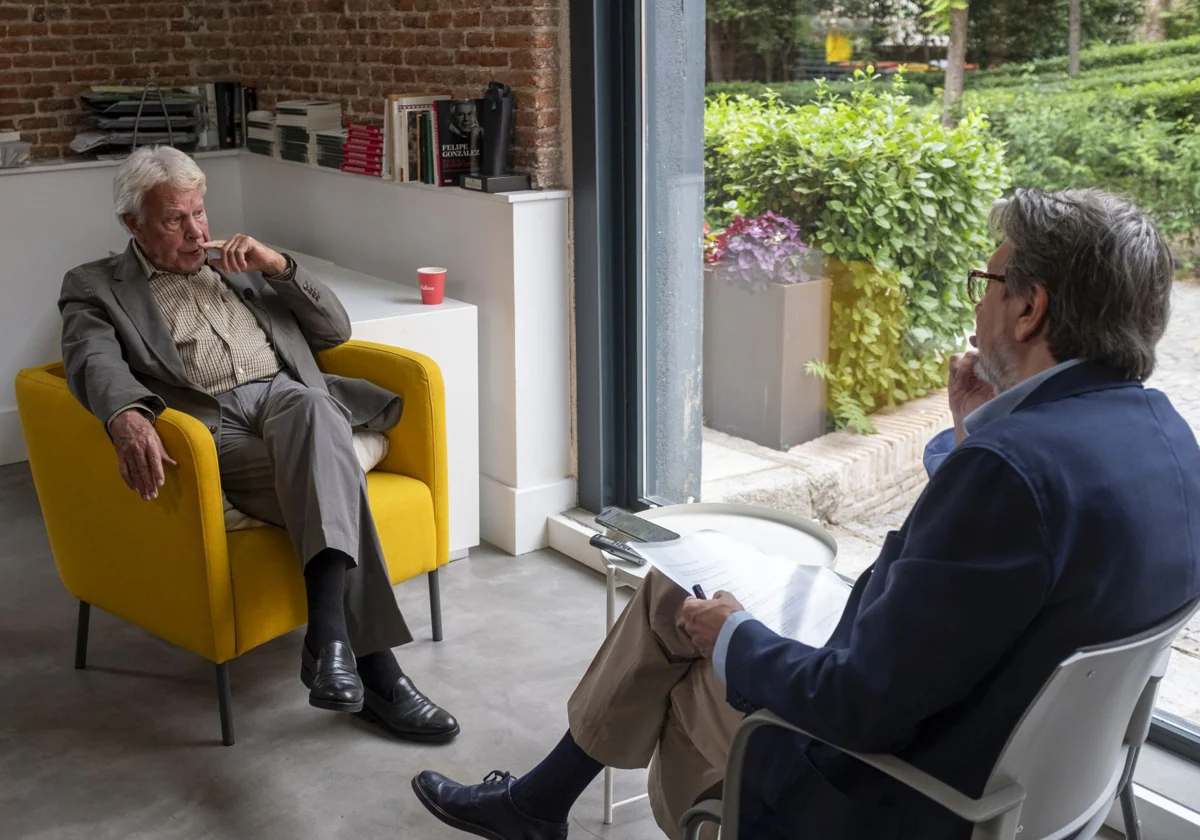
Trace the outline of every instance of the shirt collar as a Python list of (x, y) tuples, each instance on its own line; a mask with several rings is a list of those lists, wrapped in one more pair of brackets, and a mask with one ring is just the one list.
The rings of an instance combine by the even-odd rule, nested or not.
[[(148, 279), (153, 279), (159, 275), (171, 275), (175, 273), (157, 268), (151, 263), (135, 239), (130, 239), (135, 253)], [(206, 262), (199, 270), (187, 276), (194, 277), (204, 272), (208, 266)]]
[(152, 265), (135, 239), (131, 239), (131, 243), (135, 254), (144, 271), (148, 279), (153, 277), (161, 271)]
[(973, 434), (990, 422), (1010, 414), (1040, 385), (1058, 373), (1081, 363), (1084, 359), (1073, 359), (1056, 365), (1030, 377), (996, 396), (979, 407), (965, 418), (964, 424), (968, 434)]

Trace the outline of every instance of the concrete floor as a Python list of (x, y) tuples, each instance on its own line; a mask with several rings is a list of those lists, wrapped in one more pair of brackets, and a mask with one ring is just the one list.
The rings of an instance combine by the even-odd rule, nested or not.
[[(300, 630), (253, 651), (231, 664), (237, 745), (221, 747), (213, 665), (104, 613), (93, 610), (88, 670), (72, 669), (76, 606), (57, 578), (27, 465), (0, 466), (0, 683), (8, 687), (0, 695), (0, 836), (9, 840), (96, 840), (234, 838), (241, 840), (395, 840), (464, 837), (432, 819), (410, 792), (409, 779), (421, 769), (434, 768), (462, 780), (479, 780), (492, 769), (528, 770), (566, 730), (565, 701), (603, 637), (605, 590), (601, 577), (550, 551), (513, 558), (484, 546), (442, 572), (445, 642), (430, 641), (426, 582), (416, 579), (396, 591), (418, 639), (397, 652), (401, 663), (424, 691), (459, 717), (464, 733), (449, 747), (423, 747), (396, 742), (355, 719), (312, 709), (298, 678)], [(573, 812), (571, 835), (639, 840), (661, 837), (643, 801), (619, 810), (613, 827), (600, 824), (601, 788), (598, 779)], [(618, 799), (644, 792), (644, 773), (618, 772)]]

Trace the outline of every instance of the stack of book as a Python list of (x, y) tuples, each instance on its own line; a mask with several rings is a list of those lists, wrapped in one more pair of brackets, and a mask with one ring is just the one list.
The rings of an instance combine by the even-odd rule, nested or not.
[(249, 151), (271, 157), (275, 157), (276, 145), (275, 116), (271, 111), (261, 110), (249, 112), (247, 122), (248, 129), (246, 145)]
[(317, 147), (317, 157), (316, 162), (319, 166), (336, 169), (341, 169), (343, 162), (343, 147), (347, 137), (347, 129), (341, 127), (334, 129), (328, 129), (315, 132)]
[(276, 109), (276, 127), (279, 143), (280, 157), (292, 161), (315, 164), (318, 158), (317, 132), (341, 127), (342, 117), (341, 104), (336, 102), (298, 100), (279, 102)]
[(346, 140), (342, 148), (343, 156), (342, 171), (379, 177), (383, 173), (384, 139), (383, 128), (377, 125), (352, 123), (348, 126)]

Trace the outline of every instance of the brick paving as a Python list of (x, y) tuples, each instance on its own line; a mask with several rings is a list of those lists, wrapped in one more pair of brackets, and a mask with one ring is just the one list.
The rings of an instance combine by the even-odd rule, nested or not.
[[(1148, 384), (1163, 391), (1196, 433), (1200, 436), (1200, 284), (1177, 283), (1174, 294), (1172, 316), (1165, 336), (1158, 348), (1157, 370)], [(857, 574), (873, 561), (888, 531), (900, 527), (912, 501), (922, 485), (903, 495), (903, 504), (889, 511), (840, 518), (838, 522), (827, 526), (839, 543), (838, 569), (848, 574)], [(1176, 643), (1169, 671), (1161, 690), (1159, 706), (1189, 720), (1200, 723), (1200, 616), (1184, 630)]]

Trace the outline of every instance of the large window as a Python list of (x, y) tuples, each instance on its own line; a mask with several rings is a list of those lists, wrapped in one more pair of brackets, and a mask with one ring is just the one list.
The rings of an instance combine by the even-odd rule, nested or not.
[[(1117, 43), (1085, 51), (1079, 78), (1064, 73), (1065, 19), (1021, 20), (1019, 3), (992, 3), (968, 32), (968, 66), (1020, 60), (1021, 66), (968, 71), (962, 109), (943, 119), (941, 96), (948, 40), (914, 3), (767, 2), (759, 0), (592, 0), (572, 6), (580, 500), (590, 510), (720, 499), (771, 505), (823, 520), (839, 541), (839, 570), (854, 576), (872, 561), (888, 529), (897, 527), (925, 482), (919, 450), (945, 412), (945, 365), (973, 329), (973, 310), (962, 278), (989, 255), (986, 210), (1013, 186), (1099, 186), (1132, 195), (1181, 243), (1195, 233), (1194, 190), (1200, 189), (1200, 169), (1174, 170), (1172, 160), (1200, 160), (1200, 137), (1158, 106), (1142, 109), (1165, 87), (1195, 83), (1188, 45), (1121, 47), (1133, 24), (1083, 20), (1088, 37)], [(1185, 754), (1200, 755), (1200, 620), (1179, 638), (1164, 686), (1155, 740)], [(1187, 413), (1200, 351), (1188, 325), (1200, 318), (1200, 288), (1180, 282), (1155, 381)], [(877, 469), (846, 468), (883, 440), (901, 440)], [(1185, 249), (1185, 274), (1200, 260)], [(1186, 419), (1200, 432), (1200, 409)]]

